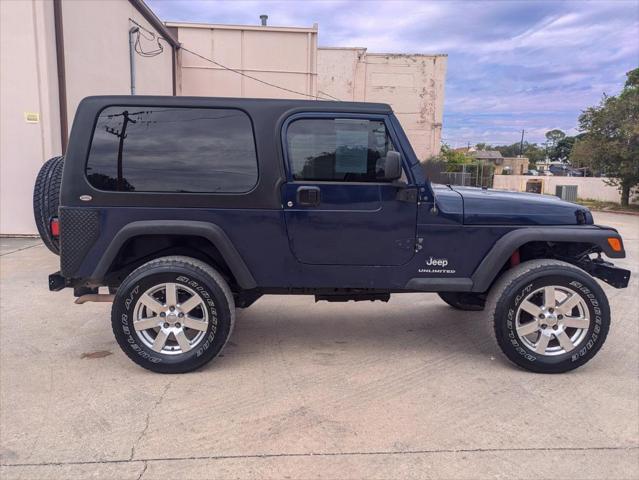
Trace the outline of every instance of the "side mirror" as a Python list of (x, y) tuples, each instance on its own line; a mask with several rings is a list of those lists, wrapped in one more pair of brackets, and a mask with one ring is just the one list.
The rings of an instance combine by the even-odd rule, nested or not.
[(384, 168), (384, 180), (391, 181), (400, 179), (402, 175), (401, 154), (395, 151), (388, 151), (385, 159)]

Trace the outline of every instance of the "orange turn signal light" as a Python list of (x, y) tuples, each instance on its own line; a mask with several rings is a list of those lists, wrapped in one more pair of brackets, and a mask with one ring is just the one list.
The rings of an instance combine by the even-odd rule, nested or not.
[(618, 238), (612, 237), (608, 237), (608, 242), (613, 251), (617, 252), (621, 252), (622, 250), (622, 244), (620, 239)]

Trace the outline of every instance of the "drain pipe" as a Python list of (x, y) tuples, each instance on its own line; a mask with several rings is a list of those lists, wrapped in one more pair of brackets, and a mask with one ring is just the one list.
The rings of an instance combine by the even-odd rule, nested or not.
[(139, 27), (135, 26), (129, 29), (129, 35), (130, 71), (130, 85), (131, 95), (136, 95), (136, 87), (135, 89), (136, 81), (135, 58), (135, 34), (139, 32)]

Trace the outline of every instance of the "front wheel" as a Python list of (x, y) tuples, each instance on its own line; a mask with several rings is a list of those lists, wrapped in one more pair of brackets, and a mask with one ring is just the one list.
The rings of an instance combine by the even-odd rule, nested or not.
[(174, 256), (160, 258), (146, 263), (131, 273), (117, 289), (112, 309), (112, 327), (117, 341), (121, 348), (135, 363), (154, 372), (167, 373), (182, 373), (197, 369), (218, 355), (231, 335), (235, 318), (235, 308), (232, 294), (227, 283), (220, 274), (207, 264), (189, 257)]
[(610, 325), (610, 311), (608, 301), (602, 289), (596, 281), (584, 271), (570, 264), (554, 260), (536, 260), (523, 263), (505, 273), (491, 290), (486, 308), (492, 313), (497, 343), (508, 359), (527, 370), (542, 373), (562, 373), (579, 367), (594, 357), (605, 341)]

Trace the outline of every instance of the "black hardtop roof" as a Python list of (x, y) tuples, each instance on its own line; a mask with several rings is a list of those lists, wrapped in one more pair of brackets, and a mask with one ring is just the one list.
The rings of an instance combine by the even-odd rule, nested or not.
[(310, 111), (325, 112), (379, 113), (392, 113), (390, 105), (381, 103), (334, 101), (290, 99), (236, 98), (232, 97), (203, 97), (181, 96), (112, 95), (104, 96), (92, 96), (84, 98), (83, 103), (101, 104), (105, 106), (112, 105), (122, 105), (169, 106), (173, 105), (188, 106), (240, 108), (249, 110), (271, 108), (278, 111), (285, 111), (293, 109), (306, 109)]

